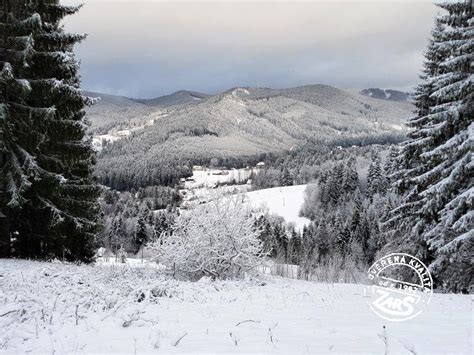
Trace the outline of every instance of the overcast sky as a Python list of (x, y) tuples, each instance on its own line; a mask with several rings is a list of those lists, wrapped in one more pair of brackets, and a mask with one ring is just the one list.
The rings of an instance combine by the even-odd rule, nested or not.
[(88, 39), (75, 48), (82, 64), (81, 69), (84, 89), (133, 97), (151, 98), (183, 89), (214, 93), (236, 86), (262, 86), (278, 88), (321, 83), (352, 89), (371, 87), (393, 88), (408, 90), (417, 82), (423, 60), (422, 56), (438, 9), (428, 0), (370, 1), (249, 1), (191, 2), (147, 0), (64, 0), (68, 4), (86, 3), (84, 7), (77, 15), (69, 17), (65, 24), (67, 30), (90, 34)]

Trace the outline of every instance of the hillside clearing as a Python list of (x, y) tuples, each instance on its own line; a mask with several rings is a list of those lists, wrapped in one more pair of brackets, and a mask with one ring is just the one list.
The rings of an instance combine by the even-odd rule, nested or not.
[(262, 208), (270, 213), (283, 217), (287, 223), (294, 223), (296, 230), (302, 230), (304, 226), (309, 224), (310, 220), (304, 217), (300, 217), (299, 214), (304, 201), (304, 192), (307, 185), (299, 185), (293, 186), (278, 187), (254, 191), (246, 193), (244, 198), (253, 209)]

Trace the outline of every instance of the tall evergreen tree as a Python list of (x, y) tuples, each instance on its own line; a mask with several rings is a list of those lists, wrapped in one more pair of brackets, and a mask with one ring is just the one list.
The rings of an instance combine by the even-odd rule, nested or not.
[[(331, 172), (329, 172), (328, 178), (324, 185), (324, 191), (322, 191), (321, 197), (328, 200), (327, 202), (333, 204), (337, 204), (339, 200), (343, 197), (344, 189), (343, 191), (344, 168), (344, 164), (336, 164)], [(325, 203), (322, 198), (321, 202)]]
[(386, 193), (387, 187), (387, 181), (384, 175), (380, 158), (377, 154), (373, 154), (371, 163), (369, 167), (367, 181), (367, 191), (370, 197), (377, 193), (382, 194)]
[(390, 185), (394, 180), (394, 173), (395, 175), (398, 169), (398, 154), (399, 156), (398, 146), (394, 145), (390, 148), (388, 156), (383, 168), (385, 174), (387, 179), (387, 185)]
[(335, 247), (336, 249), (342, 257), (345, 257), (348, 250), (348, 246), (350, 242), (350, 227), (346, 223), (345, 219), (340, 211), (337, 211), (334, 217), (333, 227), (332, 225), (333, 234), (335, 237)]
[(292, 186), (293, 184), (293, 180), (289, 171), (285, 166), (282, 170), (281, 175), (281, 186)]
[(288, 263), (293, 264), (298, 264), (299, 262), (299, 257), (301, 253), (301, 238), (298, 232), (296, 232), (293, 228), (291, 231), (291, 238), (289, 239), (288, 252)]
[(343, 185), (343, 189), (345, 193), (350, 193), (354, 192), (357, 188), (359, 183), (357, 169), (356, 171), (355, 164), (355, 158), (351, 157), (347, 162), (344, 168)]
[(473, 69), (474, 51), (473, 12), (470, 1), (459, 1), (437, 4), (448, 13), (438, 16), (426, 57), (425, 68), (422, 77), (423, 81), (418, 88), (415, 100), (418, 115), (410, 121), (409, 125), (414, 128), (409, 140), (402, 148), (400, 159), (402, 166), (399, 178), (395, 184), (399, 191), (405, 194), (404, 204), (393, 210), (392, 221), (402, 221), (407, 228), (414, 250), (424, 250), (422, 257), (428, 262), (438, 284), (454, 291), (467, 291), (472, 283), (473, 268), (472, 257), (474, 230), (473, 202), (474, 198), (474, 164), (472, 160), (473, 139), (474, 135)]
[[(32, 109), (26, 106), (26, 100), (31, 90), (30, 83), (25, 78), (25, 72), (32, 60), (33, 47), (33, 41), (30, 33), (40, 27), (40, 19), (38, 15), (27, 11), (26, 2), (14, 0), (3, 0), (0, 6), (0, 144), (0, 212), (6, 216), (11, 226), (12, 210), (19, 208), (26, 200), (23, 195), (31, 184), (30, 180), (38, 178), (40, 170), (31, 153), (37, 146), (43, 135), (42, 128), (34, 124), (38, 114), (50, 115), (50, 110), (41, 108)], [(10, 232), (4, 228), (2, 234), (2, 253), (5, 257), (9, 254), (10, 238)]]
[[(74, 45), (86, 36), (65, 32), (59, 22), (66, 16), (76, 13), (80, 7), (61, 6), (58, 0), (3, 1), (2, 25), (4, 32), (2, 62), (2, 103), (8, 113), (1, 124), (1, 130), (8, 133), (4, 150), (7, 158), (2, 168), (6, 181), (11, 229), (15, 236), (14, 250), (17, 256), (48, 258), (63, 257), (69, 260), (91, 261), (93, 254), (93, 243), (97, 225), (95, 221), (98, 211), (97, 198), (99, 191), (91, 176), (94, 157), (90, 142), (86, 137), (84, 105), (92, 103), (89, 99), (83, 97), (79, 88), (78, 64), (72, 51)], [(14, 89), (21, 95), (11, 94)]]
[(353, 202), (352, 215), (350, 228), (351, 232), (356, 239), (359, 239), (355, 235), (361, 223), (362, 214), (363, 210), (361, 194), (360, 193), (358, 189), (354, 195)]
[(138, 219), (135, 228), (135, 232), (133, 240), (135, 247), (135, 252), (138, 252), (141, 247), (146, 244), (149, 238), (148, 239), (148, 234), (146, 226), (146, 213), (143, 213)]

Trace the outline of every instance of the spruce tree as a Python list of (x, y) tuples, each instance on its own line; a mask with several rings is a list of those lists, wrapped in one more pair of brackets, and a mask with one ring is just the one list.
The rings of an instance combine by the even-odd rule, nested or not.
[(335, 248), (338, 252), (340, 256), (345, 257), (348, 250), (348, 246), (350, 242), (350, 227), (346, 223), (341, 211), (338, 210), (335, 214), (332, 228), (333, 230), (333, 234), (335, 237)]
[(330, 251), (330, 237), (327, 230), (326, 226), (327, 225), (323, 222), (318, 225), (316, 244), (317, 242), (318, 256), (318, 262), (321, 263), (325, 261)]
[(296, 264), (295, 265), (299, 263), (299, 256), (301, 252), (301, 238), (298, 232), (296, 232), (293, 227), (291, 231), (291, 238), (289, 239), (288, 254), (288, 263), (292, 264)]
[(473, 65), (474, 56), (473, 11), (469, 1), (457, 1), (437, 4), (448, 13), (438, 16), (426, 57), (425, 68), (422, 77), (423, 81), (417, 89), (415, 100), (418, 115), (408, 123), (414, 129), (409, 137), (409, 141), (403, 146), (400, 158), (402, 170), (395, 185), (400, 192), (405, 194), (404, 203), (393, 211), (392, 220), (407, 227), (414, 252), (424, 251), (421, 256), (428, 263), (438, 285), (453, 291), (467, 291), (472, 283), (473, 268), (472, 263), (472, 255), (474, 235), (474, 219), (473, 212), (474, 190), (473, 186), (474, 166), (472, 158), (474, 127), (473, 119), (474, 115)]
[(135, 246), (135, 252), (138, 252), (142, 246), (146, 244), (148, 240), (148, 234), (146, 226), (146, 214), (142, 214), (138, 219), (136, 224), (134, 237), (133, 241)]
[(350, 229), (353, 236), (354, 238), (356, 234), (361, 222), (361, 214), (363, 210), (361, 194), (360, 193), (357, 189), (354, 195), (353, 202), (352, 215)]
[(292, 186), (293, 184), (293, 180), (288, 169), (285, 166), (282, 170), (281, 175), (281, 186)]
[(355, 158), (351, 157), (347, 162), (344, 168), (343, 185), (343, 189), (345, 193), (351, 193), (355, 191), (357, 189), (359, 181), (358, 179), (358, 175), (357, 171), (355, 167)]
[(44, 116), (50, 119), (52, 112), (49, 108), (34, 108), (27, 105), (27, 98), (31, 91), (30, 83), (27, 79), (27, 69), (32, 63), (33, 46), (32, 31), (38, 30), (41, 24), (39, 15), (28, 11), (26, 1), (5, 0), (1, 2), (0, 13), (0, 157), (0, 212), (6, 216), (8, 228), (3, 228), (2, 236), (2, 254), (7, 257), (10, 253), (10, 236), (15, 230), (14, 218), (17, 211), (27, 200), (24, 196), (25, 192), (31, 185), (31, 180), (39, 178), (42, 172), (35, 160), (34, 155), (39, 143), (44, 138), (44, 129), (37, 121), (38, 117)]
[(327, 193), (328, 202), (335, 205), (343, 196), (344, 191), (343, 189), (344, 167), (342, 164), (337, 164), (334, 168), (329, 174), (328, 180), (325, 185), (326, 190), (325, 193)]
[(8, 124), (2, 124), (2, 132), (5, 126), (11, 133), (6, 141), (7, 162), (3, 167), (9, 199), (11, 230), (15, 235), (14, 249), (17, 256), (39, 258), (63, 257), (69, 260), (91, 261), (93, 254), (93, 244), (97, 226), (95, 221), (98, 211), (97, 199), (99, 191), (91, 176), (94, 157), (90, 142), (86, 137), (86, 130), (84, 106), (93, 102), (81, 95), (79, 87), (78, 63), (72, 51), (75, 44), (86, 36), (65, 32), (59, 22), (66, 16), (76, 13), (80, 7), (61, 6), (58, 0), (22, 0), (12, 2), (15, 6), (7, 8), (7, 21), (5, 38), (9, 35), (5, 46), (7, 54), (18, 51), (11, 62), (2, 65), (2, 77), (9, 80), (5, 86), (9, 92), (12, 82), (21, 86), (21, 95), (2, 94), (8, 110)]
[(367, 191), (369, 196), (372, 196), (378, 193), (383, 195), (386, 191), (387, 187), (387, 181), (383, 173), (382, 168), (380, 157), (376, 153), (372, 157), (371, 163), (369, 167), (367, 181)]
[(397, 158), (399, 154), (398, 146), (394, 145), (390, 148), (389, 153), (387, 159), (384, 165), (383, 169), (386, 175), (387, 180), (387, 184), (390, 185), (394, 180), (394, 174), (396, 174), (398, 167), (397, 162)]

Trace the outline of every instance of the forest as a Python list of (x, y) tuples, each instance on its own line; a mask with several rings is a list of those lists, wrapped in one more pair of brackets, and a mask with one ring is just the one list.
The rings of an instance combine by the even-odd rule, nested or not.
[[(433, 274), (438, 288), (456, 292), (469, 292), (472, 286), (473, 202), (473, 156), (472, 13), (463, 2), (440, 4), (445, 14), (436, 18), (427, 50), (420, 83), (412, 95), (416, 113), (407, 123), (408, 129), (388, 129), (401, 120), (406, 110), (373, 101), (369, 104), (337, 89), (322, 85), (281, 90), (259, 89), (235, 89), (161, 116), (159, 124), (152, 124), (124, 139), (105, 145), (99, 153), (92, 149), (85, 109), (97, 101), (82, 94), (80, 87), (79, 64), (74, 55), (74, 45), (86, 39), (83, 35), (65, 32), (60, 20), (77, 12), (79, 7), (61, 5), (56, 2), (33, 1), (28, 3), (5, 0), (2, 10), (0, 53), (0, 121), (1, 177), (0, 181), (1, 255), (5, 257), (94, 262), (99, 247), (112, 254), (141, 253), (194, 274), (209, 275), (215, 278), (241, 276), (253, 263), (265, 257), (286, 264), (299, 265), (299, 278), (312, 279), (326, 267), (337, 271), (362, 270), (379, 256), (395, 250), (408, 252), (425, 260)], [(213, 166), (218, 169), (253, 167), (261, 161), (265, 166), (251, 177), (251, 190), (307, 184), (305, 201), (300, 214), (312, 222), (300, 232), (277, 217), (242, 211), (227, 201), (205, 204), (190, 212), (182, 211), (180, 185), (193, 175), (192, 165)], [(224, 240), (212, 241), (222, 226), (235, 220), (241, 222), (241, 235), (228, 235), (234, 245), (239, 240), (240, 256), (245, 255), (245, 260), (230, 256)], [(201, 248), (202, 255), (215, 254), (216, 261), (202, 269), (188, 265), (184, 257), (190, 248)], [(217, 221), (210, 219), (213, 207), (223, 213)], [(213, 234), (209, 245), (198, 236)], [(193, 215), (197, 216), (210, 225), (201, 227)], [(295, 114), (294, 108), (306, 110), (304, 114)], [(340, 105), (337, 112), (330, 111), (334, 104)]]
[(0, 5), (0, 354), (186, 354), (472, 354), (472, 295), (474, 291), (474, 21), (472, 1), (446, 0), (435, 5), (417, 1), (218, 2), (84, 0), (84, 7), (71, 0), (1, 0)]

